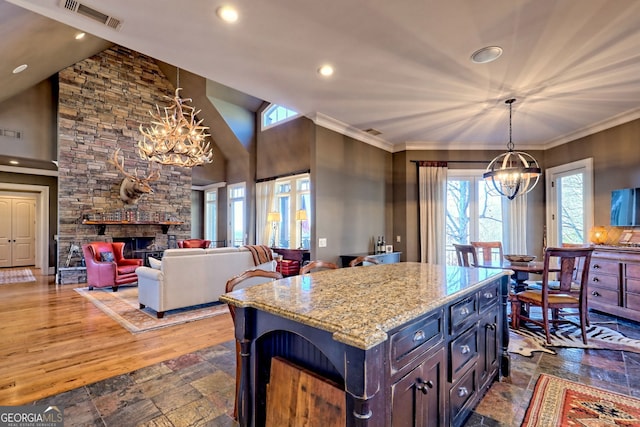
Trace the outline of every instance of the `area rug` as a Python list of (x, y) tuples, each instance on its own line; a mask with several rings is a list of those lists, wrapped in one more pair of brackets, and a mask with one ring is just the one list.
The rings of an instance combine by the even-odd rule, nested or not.
[(87, 299), (129, 331), (133, 333), (137, 333), (154, 330), (220, 315), (228, 312), (228, 305), (220, 303), (214, 303), (167, 311), (162, 319), (158, 319), (155, 311), (148, 308), (143, 309), (139, 308), (137, 287), (120, 287), (116, 293), (109, 288), (95, 288), (90, 291), (86, 288), (78, 288), (74, 290)]
[(587, 329), (587, 346), (583, 342), (580, 328), (571, 324), (560, 325), (557, 329), (551, 331), (551, 345), (546, 345), (546, 338), (543, 329), (532, 326), (522, 327), (516, 330), (510, 329), (510, 337), (509, 352), (520, 354), (526, 356), (531, 356), (532, 352), (539, 351), (556, 354), (550, 347), (563, 347), (593, 349), (622, 350), (631, 352), (640, 353), (640, 340), (629, 338), (616, 331), (599, 324), (592, 323)]
[(4, 269), (0, 270), (0, 284), (20, 283), (25, 282), (33, 282), (37, 281), (30, 269), (24, 268), (26, 269)]
[(640, 400), (635, 398), (611, 392), (601, 389), (577, 383), (546, 374), (541, 374), (536, 384), (533, 397), (526, 412), (522, 427), (545, 427), (556, 426), (560, 427), (577, 426), (595, 427), (618, 426), (628, 427), (640, 425)]

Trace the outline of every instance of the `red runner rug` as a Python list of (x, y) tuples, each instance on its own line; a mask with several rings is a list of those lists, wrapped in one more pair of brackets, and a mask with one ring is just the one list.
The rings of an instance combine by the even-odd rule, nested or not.
[(595, 427), (614, 426), (636, 427), (640, 425), (640, 400), (632, 397), (577, 383), (546, 374), (541, 374), (536, 384), (533, 397), (526, 412), (522, 427), (548, 427), (591, 426)]

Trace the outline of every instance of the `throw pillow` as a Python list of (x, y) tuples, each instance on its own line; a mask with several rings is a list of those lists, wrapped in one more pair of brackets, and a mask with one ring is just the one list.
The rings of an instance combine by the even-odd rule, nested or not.
[(114, 256), (112, 252), (100, 252), (100, 258), (102, 262), (114, 262)]
[(153, 257), (148, 257), (148, 261), (151, 268), (160, 270), (161, 268), (161, 260), (157, 259)]

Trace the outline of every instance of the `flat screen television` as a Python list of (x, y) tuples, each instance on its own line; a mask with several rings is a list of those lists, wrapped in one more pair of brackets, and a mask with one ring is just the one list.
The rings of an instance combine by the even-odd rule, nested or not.
[(612, 226), (640, 226), (640, 188), (628, 188), (624, 189), (613, 190), (611, 196), (611, 215), (610, 217)]

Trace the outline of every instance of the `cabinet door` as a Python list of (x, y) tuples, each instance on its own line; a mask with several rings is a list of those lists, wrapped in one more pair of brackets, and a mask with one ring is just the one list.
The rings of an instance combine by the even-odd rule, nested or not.
[(444, 349), (441, 348), (392, 386), (391, 427), (424, 427), (444, 425), (445, 421), (443, 378), (445, 363)]
[(478, 366), (479, 380), (481, 388), (494, 377), (497, 372), (499, 364), (499, 353), (500, 349), (499, 332), (499, 312), (497, 308), (483, 316), (479, 323), (480, 335), (479, 361)]

